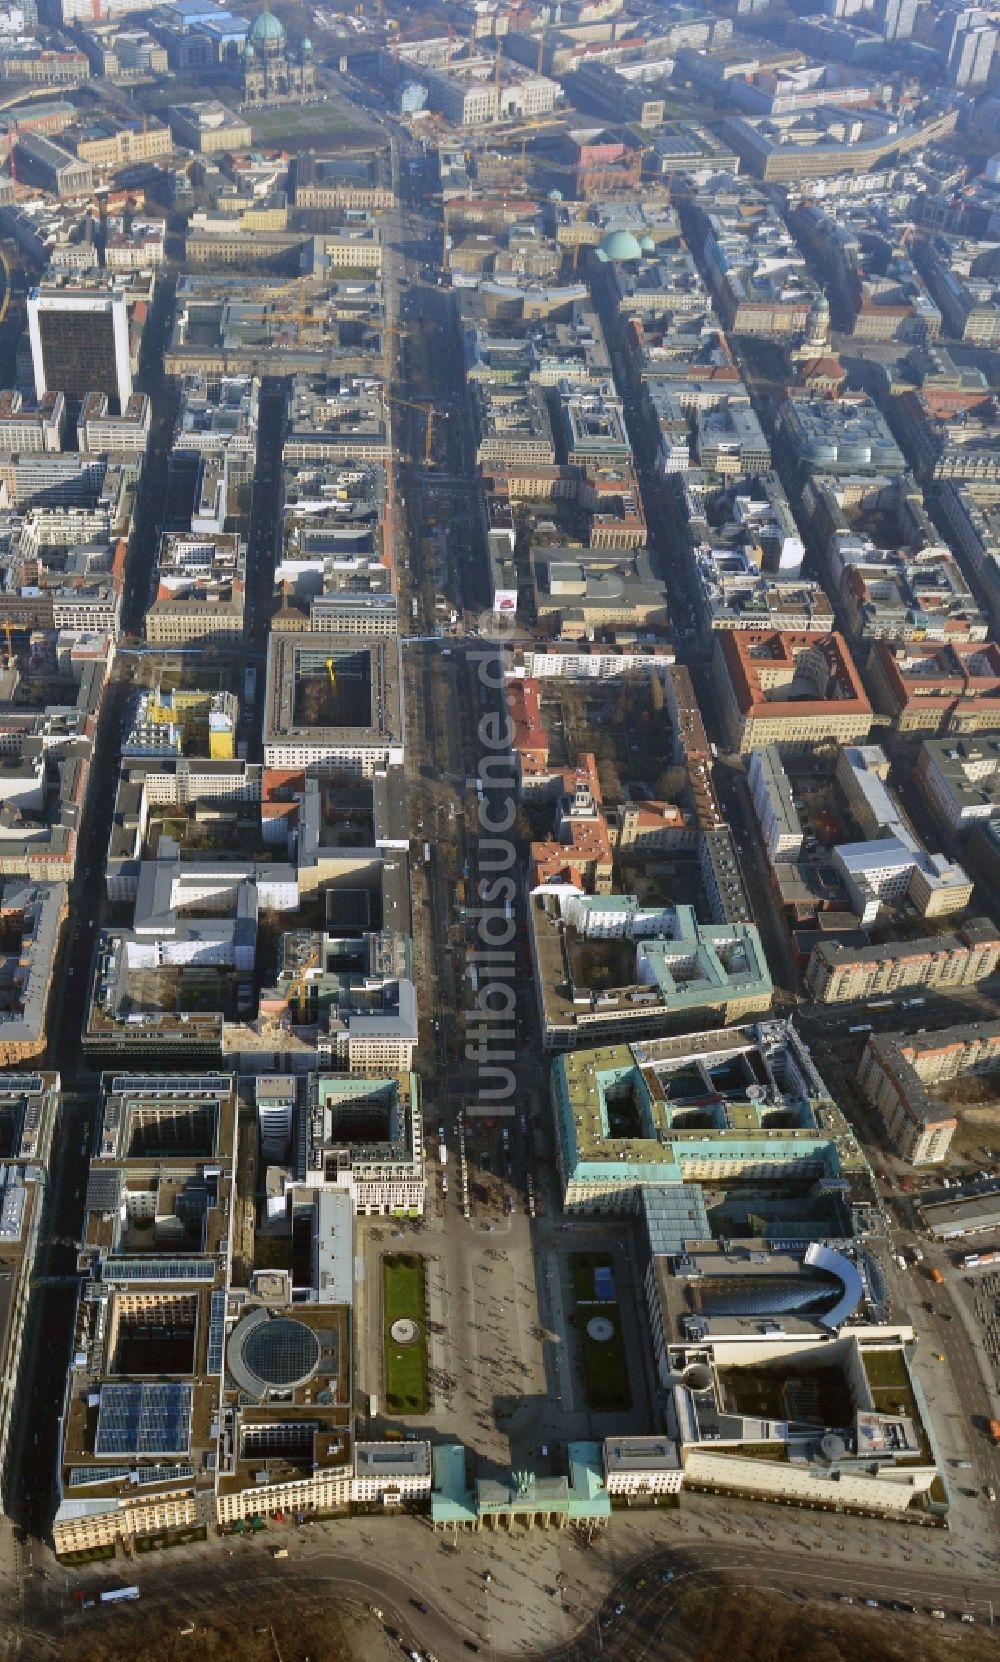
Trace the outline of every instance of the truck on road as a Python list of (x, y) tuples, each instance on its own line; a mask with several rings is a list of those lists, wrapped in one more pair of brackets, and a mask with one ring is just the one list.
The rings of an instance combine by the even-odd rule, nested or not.
[(113, 1588), (100, 1592), (100, 1603), (111, 1603), (138, 1599), (141, 1591), (137, 1585)]

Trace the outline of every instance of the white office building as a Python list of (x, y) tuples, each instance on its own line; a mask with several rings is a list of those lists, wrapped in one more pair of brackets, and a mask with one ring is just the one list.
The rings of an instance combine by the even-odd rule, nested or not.
[(34, 288), (27, 299), (28, 329), (36, 396), (41, 401), (49, 390), (80, 398), (91, 392), (105, 393), (123, 412), (132, 394), (128, 315), (125, 295), (106, 289), (74, 289), (70, 287)]
[(801, 854), (803, 835), (801, 824), (793, 801), (790, 783), (776, 746), (770, 745), (752, 752), (748, 770), (748, 782), (755, 810), (770, 861), (796, 861)]

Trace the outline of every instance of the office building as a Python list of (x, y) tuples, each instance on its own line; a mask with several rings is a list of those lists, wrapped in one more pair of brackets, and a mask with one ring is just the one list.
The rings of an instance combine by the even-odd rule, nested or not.
[(917, 0), (876, 0), (875, 17), (884, 40), (888, 43), (911, 38), (917, 14)]
[(874, 715), (847, 644), (839, 633), (741, 630), (716, 633), (713, 671), (730, 744), (743, 756), (766, 745), (775, 745), (782, 755), (814, 751), (819, 746), (836, 742), (843, 744), (867, 737)]
[(552, 1050), (566, 1050), (617, 1035), (624, 1039), (713, 1023), (731, 1024), (768, 1010), (773, 987), (755, 924), (699, 923), (691, 907), (643, 907), (632, 895), (584, 895), (570, 882), (537, 890), (529, 906), (529, 934), (544, 1046)]
[(642, 1210), (645, 1190), (664, 1191), (682, 1202), (680, 1213), (655, 1225), (676, 1255), (694, 1241), (708, 1241), (712, 1234), (700, 1185), (802, 1183), (863, 1177), (867, 1169), (861, 1150), (792, 1023), (778, 1020), (676, 1037), (617, 1042), (555, 1058), (550, 1085), (556, 1135), (556, 1158), (567, 1211), (625, 1214)]
[(917, 759), (916, 776), (928, 799), (942, 821), (952, 831), (963, 831), (977, 824), (987, 824), (1000, 817), (1000, 735), (985, 733), (973, 738), (928, 739), (923, 742)]
[(0, 391), (0, 453), (8, 452), (18, 454), (38, 452), (57, 453), (62, 451), (66, 422), (66, 401), (62, 392), (50, 392), (40, 401), (27, 404), (19, 391), (13, 389)]
[(772, 744), (752, 752), (748, 769), (748, 784), (769, 859), (773, 862), (777, 860), (798, 860), (802, 847), (802, 827), (792, 798), (791, 787), (778, 751)]
[(350, 1197), (353, 1211), (364, 1215), (423, 1215), (425, 1186), (422, 1116), (418, 1076), (410, 1071), (391, 1076), (335, 1075), (311, 1072), (303, 1076), (261, 1076), (256, 1083), (256, 1097), (263, 1147), (270, 1162), (283, 1169), (281, 1180), (287, 1194), (297, 1185), (314, 1190), (335, 1189)]
[(985, 88), (989, 77), (997, 41), (997, 30), (986, 22), (985, 13), (970, 10), (961, 13), (955, 25), (947, 61), (948, 82), (960, 92), (977, 92)]
[(241, 537), (214, 527), (225, 518), (224, 464), (209, 455), (199, 462), (201, 494), (215, 501), (221, 494), (223, 506), (213, 520), (213, 529), (182, 534), (164, 533), (161, 539), (156, 568), (156, 592), (145, 618), (146, 640), (155, 645), (187, 647), (201, 642), (218, 644), (242, 639), (244, 622), (246, 546)]
[(790, 397), (779, 407), (778, 420), (780, 430), (802, 472), (836, 475), (880, 474), (895, 475), (905, 472), (906, 461), (884, 416), (867, 395), (857, 394), (842, 399)]
[(364, 638), (346, 634), (272, 632), (269, 643), (264, 724), (265, 763), (269, 767), (302, 767), (311, 762), (370, 778), (378, 770), (403, 761), (403, 717), (399, 646), (394, 639)]
[(363, 889), (341, 890), (331, 903), (336, 925), (326, 934), (299, 929), (281, 936), (276, 984), (261, 990), (260, 1005), (263, 1021), (312, 1040), (320, 1063), (355, 1073), (402, 1074), (411, 1069), (418, 1040), (418, 1015), (407, 918), (400, 915), (409, 898), (395, 862), (390, 873), (383, 863), (380, 892), (373, 896)]
[(125, 294), (108, 291), (37, 287), (30, 292), (27, 302), (28, 328), (36, 395), (40, 402), (48, 392), (62, 392), (70, 398), (82, 398), (89, 392), (105, 393), (124, 412), (133, 392), (127, 308)]
[(877, 641), (869, 661), (870, 681), (881, 708), (891, 714), (900, 733), (971, 734), (1000, 727), (1000, 646), (993, 642), (959, 642), (897, 645), (886, 641)]
[(889, 762), (880, 747), (872, 745), (843, 747), (838, 757), (836, 775), (863, 840), (838, 845), (833, 852), (833, 864), (843, 881), (857, 915), (864, 924), (875, 921), (883, 902), (898, 902), (905, 896), (921, 917), (940, 916), (965, 910), (972, 897), (972, 882), (962, 866), (943, 855), (929, 853), (923, 848), (887, 785)]

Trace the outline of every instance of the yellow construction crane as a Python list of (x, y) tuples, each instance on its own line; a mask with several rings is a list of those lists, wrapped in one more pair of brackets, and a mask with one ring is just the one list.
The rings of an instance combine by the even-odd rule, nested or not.
[(0, 267), (2, 267), (4, 283), (2, 303), (0, 301), (0, 324), (5, 320), (10, 305), (13, 282), (13, 271), (6, 251), (0, 246)]
[(264, 303), (276, 302), (281, 298), (289, 296), (294, 292), (297, 298), (297, 302), (291, 312), (300, 338), (311, 317), (308, 288), (309, 280), (301, 276), (267, 288)]
[(336, 692), (336, 667), (333, 658), (327, 658), (325, 665), (329, 679), (332, 694)]
[(438, 411), (433, 403), (423, 402), (416, 402), (401, 398), (397, 395), (392, 395), (392, 402), (403, 407), (422, 413), (426, 419), (424, 454), (424, 466), (433, 466), (433, 441), (434, 425), (436, 414), (446, 418), (449, 412), (445, 410)]
[(298, 1025), (305, 1025), (306, 991), (309, 981), (310, 972), (319, 967), (319, 954), (317, 949), (313, 948), (302, 965), (294, 981), (288, 997), (289, 1009), (294, 1005)]

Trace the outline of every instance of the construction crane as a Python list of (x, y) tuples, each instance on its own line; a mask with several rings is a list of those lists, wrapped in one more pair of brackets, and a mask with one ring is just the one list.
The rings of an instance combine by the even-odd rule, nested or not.
[(433, 465), (433, 443), (434, 425), (436, 414), (446, 418), (450, 412), (444, 410), (438, 410), (433, 403), (423, 402), (416, 402), (401, 398), (397, 395), (392, 395), (392, 402), (403, 407), (422, 413), (426, 419), (425, 443), (424, 448), (424, 464), (429, 467)]
[[(309, 952), (308, 956), (302, 964), (294, 981), (288, 997), (289, 1010), (294, 1006), (298, 1025), (305, 1025), (306, 993), (311, 971), (319, 967), (319, 949), (314, 945)], [(334, 674), (331, 661), (327, 659), (327, 668), (332, 680)]]
[(336, 679), (336, 667), (333, 658), (328, 658), (325, 663), (325, 666), (329, 677), (331, 693), (335, 693), (337, 684)]

